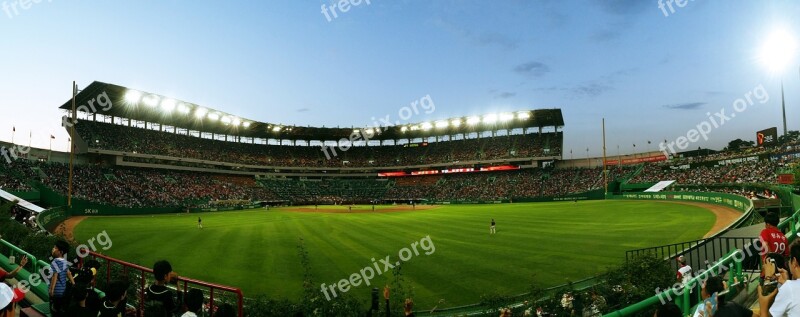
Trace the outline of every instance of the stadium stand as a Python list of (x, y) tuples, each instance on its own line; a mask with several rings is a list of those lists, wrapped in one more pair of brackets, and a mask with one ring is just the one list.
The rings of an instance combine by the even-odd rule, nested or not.
[[(202, 206), (213, 200), (240, 200), (274, 202), (286, 201), (295, 204), (327, 204), (420, 201), (418, 200), (438, 201), (495, 200), (558, 196), (584, 192), (602, 188), (602, 169), (530, 169), (496, 172), (461, 173), (457, 174), (414, 176), (395, 178), (348, 179), (262, 178), (257, 180), (251, 176), (237, 176), (152, 169), (103, 167), (95, 165), (82, 165), (75, 168), (73, 195), (77, 198), (120, 207), (173, 207)], [(62, 163), (45, 163), (20, 160), (11, 165), (11, 173), (25, 177), (8, 179), (18, 184), (27, 181), (38, 181), (62, 194), (67, 193), (68, 166)], [(623, 167), (610, 170), (610, 179), (629, 173), (634, 167)]]
[(271, 145), (240, 143), (207, 139), (197, 137), (86, 120), (80, 120), (76, 126), (79, 136), (94, 149), (198, 159), (249, 165), (317, 167), (323, 166), (334, 167), (385, 167), (411, 165), (418, 165), (464, 161), (481, 161), (514, 158), (554, 156), (560, 156), (563, 133), (551, 133), (514, 135), (438, 142), (422, 143), (412, 146), (408, 144), (371, 147), (353, 147), (345, 151), (339, 151), (328, 159), (320, 146), (303, 146)]
[(642, 172), (629, 181), (633, 183), (639, 183), (656, 182), (662, 180), (676, 180), (678, 184), (693, 185), (701, 185), (735, 183), (774, 183), (777, 178), (778, 163), (767, 160), (756, 160), (735, 164), (716, 166), (700, 166), (695, 168), (685, 169), (671, 169), (670, 166), (649, 164), (645, 166)]

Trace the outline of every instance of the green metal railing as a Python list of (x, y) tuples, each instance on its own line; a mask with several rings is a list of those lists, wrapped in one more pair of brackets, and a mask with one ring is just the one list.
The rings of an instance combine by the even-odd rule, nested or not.
[[(674, 298), (676, 304), (680, 307), (683, 312), (684, 316), (691, 314), (690, 299), (690, 291), (686, 288), (672, 288), (632, 305), (610, 313), (603, 316), (606, 317), (620, 317), (629, 316), (647, 309), (660, 302), (664, 303)], [(695, 294), (699, 297), (703, 282), (707, 279), (709, 274), (724, 274), (723, 267), (728, 268), (730, 273), (728, 279), (728, 285), (734, 285), (734, 277), (739, 281), (743, 281), (742, 266), (742, 261), (746, 255), (744, 251), (740, 249), (736, 249), (731, 251), (714, 265), (706, 271), (690, 280), (686, 285), (695, 288)], [(782, 231), (788, 232), (787, 239), (791, 241), (797, 236), (797, 228), (800, 218), (800, 209), (791, 216), (782, 221), (778, 226)]]
[[(31, 269), (23, 268), (18, 274), (18, 281), (27, 280), (31, 290), (39, 297), (45, 300), (49, 299), (49, 294), (48, 289), (40, 274), (44, 270), (42, 269), (51, 265), (44, 261), (36, 259), (36, 257), (5, 240), (0, 239), (0, 245), (7, 247), (9, 251), (6, 256), (9, 257), (13, 256), (17, 258), (21, 256), (27, 256), (29, 261), (28, 266), (32, 266)], [(38, 281), (30, 277), (34, 274), (39, 275)], [(6, 268), (11, 269), (10, 264), (2, 263)], [(30, 284), (33, 282), (42, 282), (35, 286)]]

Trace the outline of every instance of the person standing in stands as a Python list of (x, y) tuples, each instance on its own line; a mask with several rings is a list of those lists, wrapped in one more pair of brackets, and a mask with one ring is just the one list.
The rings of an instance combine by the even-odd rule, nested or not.
[(67, 310), (67, 315), (77, 317), (96, 317), (100, 311), (94, 311), (89, 307), (87, 306), (87, 302), (88, 294), (89, 290), (83, 285), (79, 283), (75, 285), (78, 286), (73, 290), (71, 302), (69, 307)]
[(202, 292), (198, 289), (190, 289), (186, 297), (186, 303), (187, 311), (180, 317), (197, 317), (201, 312), (204, 302), (204, 297)]
[(678, 268), (679, 266), (676, 276), (679, 283), (685, 284), (691, 279), (692, 275), (692, 270), (691, 266), (687, 265), (685, 257), (682, 255), (677, 258)]
[(66, 295), (67, 283), (75, 284), (73, 277), (69, 269), (69, 263), (65, 258), (70, 247), (67, 241), (57, 240), (51, 252), (53, 259), (51, 263), (51, 268), (52, 276), (49, 282), (50, 310), (53, 317), (64, 316), (70, 300)]
[(169, 284), (177, 284), (177, 273), (173, 272), (171, 265), (168, 261), (162, 260), (155, 263), (153, 267), (154, 276), (156, 280), (155, 284), (147, 288), (145, 292), (145, 297), (146, 301), (154, 301), (161, 302), (164, 308), (171, 316), (177, 313), (180, 305), (176, 305), (175, 297), (173, 293), (166, 285)]
[(687, 261), (683, 254), (676, 259), (678, 264), (678, 269), (676, 275), (676, 279), (683, 287), (687, 287), (689, 292), (693, 295), (690, 296), (690, 305), (695, 305), (698, 300), (696, 295), (694, 295), (694, 288), (689, 288), (688, 283), (693, 277), (693, 271), (692, 267), (687, 264)]
[(127, 290), (129, 286), (127, 282), (115, 280), (108, 285), (104, 299), (100, 310), (97, 316), (100, 317), (122, 317), (124, 316), (127, 303)]

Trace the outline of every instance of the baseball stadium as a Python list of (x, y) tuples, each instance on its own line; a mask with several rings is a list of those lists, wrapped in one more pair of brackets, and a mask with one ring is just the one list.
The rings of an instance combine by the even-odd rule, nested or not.
[[(639, 123), (645, 115), (631, 110), (611, 122), (602, 111), (570, 108), (568, 97), (561, 107), (523, 100), (512, 107), (461, 108), (432, 92), (395, 111), (402, 120), (361, 115), (342, 126), (326, 126), (313, 120), (290, 124), (274, 115), (241, 107), (191, 101), (195, 95), (182, 95), (184, 82), (160, 91), (144, 87), (162, 87), (111, 74), (112, 83), (100, 78), (71, 82), (71, 91), (60, 87), (47, 115), (27, 114), (61, 126), (48, 137), (49, 147), (21, 142), (14, 124), (10, 141), (0, 140), (0, 277), (1, 316), (552, 316), (729, 316), (733, 310), (748, 316), (791, 316), (793, 276), (800, 275), (800, 243), (795, 242), (800, 224), (800, 132), (787, 128), (787, 108), (795, 125), (797, 107), (786, 103), (782, 81), (780, 94), (760, 84), (745, 94), (734, 94), (734, 115), (705, 114), (689, 131), (666, 122), (660, 127), (672, 135), (687, 134), (671, 141), (650, 135)], [(345, 24), (382, 4), (344, 0), (349, 6), (323, 4), (322, 22)], [(783, 121), (774, 115), (752, 130), (738, 105), (772, 108), (780, 95)], [(725, 138), (723, 124), (757, 141), (733, 140), (720, 150), (694, 145), (702, 139)], [(477, 44), (517, 49), (501, 36), (479, 37), (450, 25), (442, 27)], [(534, 61), (513, 69), (530, 80), (543, 80), (552, 69)], [(691, 8), (670, 0), (653, 11), (659, 18), (689, 14)], [(15, 2), (8, 14), (20, 21), (50, 4), (19, 11)], [(661, 109), (701, 109), (706, 103), (666, 105)], [(8, 109), (2, 115), (23, 121), (26, 111)], [(205, 93), (221, 100), (238, 92), (214, 90)], [(628, 74), (623, 72), (603, 77), (609, 86)], [(57, 137), (66, 139), (66, 149), (52, 148)], [(620, 148), (619, 143), (637, 137), (634, 146)], [(511, 99), (518, 93), (492, 92)], [(609, 5), (610, 14), (624, 15)], [(282, 112), (281, 105), (267, 111)]]
[[(706, 260), (715, 261), (729, 251), (714, 244), (740, 248), (751, 241), (728, 233), (756, 226), (768, 210), (789, 214), (797, 196), (777, 183), (798, 156), (797, 139), (788, 140), (788, 146), (767, 146), (667, 159), (660, 151), (615, 157), (562, 160), (564, 120), (560, 109), (544, 109), (447, 119), (440, 122), (383, 127), (359, 136), (380, 145), (343, 147), (333, 143), (330, 158), (323, 152), (328, 140), (352, 140), (360, 129), (291, 127), (252, 120), (153, 93), (95, 81), (59, 107), (75, 145), (71, 154), (32, 149), (26, 156), (3, 166), (3, 198), (18, 203), (17, 213), (38, 213), (31, 226), (83, 245), (97, 266), (98, 286), (120, 277), (132, 280), (127, 305), (142, 310), (145, 300), (136, 297), (153, 281), (148, 267), (160, 259), (168, 259), (180, 278), (175, 290), (201, 289), (211, 305), (230, 302), (247, 315), (248, 300), (260, 297), (294, 300), (310, 294), (320, 300), (349, 300), (366, 312), (374, 288), (390, 287), (413, 297), (415, 306), (432, 314), (454, 314), (483, 311), (486, 294), (505, 294), (524, 299), (532, 285), (558, 292), (563, 289), (590, 290), (603, 282), (602, 274), (642, 251), (673, 259), (690, 253), (693, 267), (703, 267)], [(4, 239), (11, 256), (27, 253)]]

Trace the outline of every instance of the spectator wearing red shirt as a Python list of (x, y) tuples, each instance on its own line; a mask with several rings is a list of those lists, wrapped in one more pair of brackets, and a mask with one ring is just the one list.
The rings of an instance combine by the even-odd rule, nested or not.
[(759, 238), (762, 244), (761, 255), (762, 263), (767, 253), (777, 253), (783, 255), (784, 257), (788, 257), (789, 253), (787, 248), (788, 242), (784, 234), (779, 230), (777, 226), (779, 223), (779, 215), (774, 212), (769, 212), (764, 216), (765, 224), (765, 228), (761, 232)]

